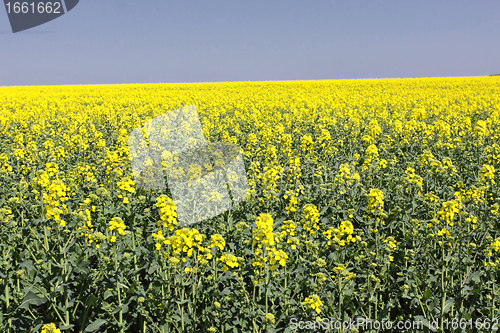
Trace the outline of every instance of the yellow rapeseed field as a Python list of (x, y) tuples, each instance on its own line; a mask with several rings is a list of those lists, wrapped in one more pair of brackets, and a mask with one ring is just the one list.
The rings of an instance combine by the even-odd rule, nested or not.
[[(407, 331), (439, 330), (490, 331), (500, 320), (500, 194), (499, 190), (500, 148), (500, 77), (385, 79), (362, 80), (15, 87), (0, 87), (0, 331), (11, 332), (269, 332), (281, 327), (286, 332), (319, 327), (337, 332), (350, 331), (338, 323), (357, 317), (394, 324), (402, 320), (417, 321), (424, 326)], [(241, 147), (249, 188), (247, 197), (232, 210), (196, 224), (181, 227), (170, 190), (148, 190), (137, 186), (131, 167), (128, 143), (129, 134), (150, 119), (188, 105), (195, 105), (207, 142), (229, 142)], [(189, 166), (200, 174), (201, 165)]]

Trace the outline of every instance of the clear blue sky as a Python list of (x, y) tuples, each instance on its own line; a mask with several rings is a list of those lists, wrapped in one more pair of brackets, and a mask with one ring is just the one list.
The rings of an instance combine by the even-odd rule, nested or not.
[(0, 86), (32, 85), (189, 82), (302, 80), (369, 78), (469, 76), (480, 76), (500, 73), (500, 0), (384, 0), (344, 0), (340, 1), (308, 0), (146, 0), (81, 0), (74, 9), (61, 17), (32, 29), (12, 34), (5, 9), (0, 7)]

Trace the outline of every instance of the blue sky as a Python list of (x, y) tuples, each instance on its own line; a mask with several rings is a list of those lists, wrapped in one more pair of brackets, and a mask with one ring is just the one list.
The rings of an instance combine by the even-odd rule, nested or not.
[(185, 0), (181, 1), (159, 0), (138, 1), (126, 0), (82, 0), (73, 10), (57, 19), (26, 31), (13, 34), (5, 10), (0, 7), (0, 86), (33, 85), (247, 81), (306, 80), (411, 77), (479, 76), (500, 73), (500, 1), (422, 0), (346, 0), (340, 1), (308, 0)]

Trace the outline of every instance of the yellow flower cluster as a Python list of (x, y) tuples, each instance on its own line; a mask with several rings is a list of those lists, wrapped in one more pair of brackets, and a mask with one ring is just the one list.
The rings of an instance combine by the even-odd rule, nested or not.
[(500, 205), (497, 203), (496, 203), (491, 206), (491, 211), (490, 211), (493, 216), (499, 215), (498, 214), (498, 213), (500, 209)]
[(450, 237), (451, 235), (449, 231), (445, 228), (443, 228), (437, 232), (438, 236), (446, 237), (446, 236)]
[[(484, 155), (487, 157), (488, 163), (498, 165), (500, 161), (500, 145), (496, 143), (491, 144), (493, 145), (489, 145), (484, 148)], [(1, 161), (1, 156), (0, 159)]]
[(483, 143), (485, 137), (489, 135), (490, 131), (489, 131), (487, 123), (483, 120), (478, 120), (475, 127), (474, 126), (473, 134), (475, 135), (477, 142), (477, 144), (482, 144), (482, 141)]
[[(212, 235), (207, 246), (203, 246), (204, 236), (196, 229), (181, 228), (183, 229), (176, 229), (173, 235), (166, 237), (162, 230), (152, 234), (155, 244), (156, 249), (160, 251), (164, 245), (170, 245), (170, 253), (166, 252), (162, 255), (168, 259), (171, 264), (175, 265), (181, 261), (186, 262), (187, 258), (195, 257), (202, 264), (207, 264), (209, 260), (213, 258), (212, 251), (217, 248), (222, 251), (226, 245), (225, 239), (219, 234)], [(237, 258), (233, 255), (225, 252), (217, 261), (225, 262), (225, 268), (223, 267), (224, 272), (229, 267), (238, 267)], [(198, 256), (194, 256), (196, 250)], [(185, 258), (181, 255), (185, 253)], [(182, 257), (181, 259), (177, 258)]]
[(121, 167), (124, 165), (125, 160), (120, 156), (119, 152), (115, 151), (108, 151), (106, 154), (105, 160), (106, 172), (107, 175), (113, 175), (117, 177), (122, 177), (124, 173), (124, 172)]
[[(488, 256), (493, 256), (493, 252), (500, 252), (500, 239), (496, 238), (489, 246), (488, 252)], [(494, 269), (498, 267), (500, 263), (500, 259), (499, 258), (495, 259), (490, 259), (495, 261), (488, 261), (484, 262), (484, 266), (489, 268)]]
[(334, 268), (334, 273), (338, 275), (332, 275), (332, 279), (334, 279), (338, 277), (341, 279), (349, 280), (350, 279), (354, 279), (357, 275), (348, 271), (346, 266), (344, 264), (340, 264)]
[(370, 191), (368, 195), (368, 205), (366, 209), (367, 211), (375, 214), (379, 214), (383, 212), (384, 206), (384, 200), (383, 192), (379, 189), (374, 188), (376, 189), (370, 189)]
[(9, 164), (9, 160), (7, 154), (3, 153), (1, 154), (0, 155), (0, 170), (6, 172), (10, 172), (13, 170), (11, 165)]
[(342, 194), (346, 193), (348, 188), (352, 186), (356, 183), (360, 181), (360, 176), (354, 169), (354, 168), (347, 163), (346, 163), (339, 165), (339, 169), (336, 178), (335, 176), (335, 181), (339, 183), (344, 186), (340, 187), (339, 193)]
[(81, 186), (82, 186), (88, 189), (90, 188), (90, 186), (97, 183), (97, 178), (96, 180), (94, 173), (91, 171), (96, 169), (96, 167), (79, 163), (77, 166), (76, 175), (80, 181)]
[(283, 168), (281, 166), (272, 164), (264, 167), (264, 171), (261, 175), (262, 189), (263, 187), (262, 194), (263, 196), (260, 201), (259, 205), (267, 207), (269, 206), (269, 201), (276, 199), (276, 195), (278, 191), (278, 187), (277, 183), (280, 177), (283, 172)]
[(78, 217), (80, 218), (81, 222), (82, 225), (78, 227), (78, 230), (82, 230), (81, 231), (80, 235), (86, 237), (88, 242), (88, 244), (93, 244), (95, 241), (95, 247), (98, 248), (100, 247), (98, 243), (98, 239), (94, 236), (94, 227), (91, 220), (91, 214), (88, 208), (84, 210), (80, 209), (78, 211)]
[[(187, 257), (192, 257), (194, 250), (204, 251), (204, 247), (202, 246), (203, 236), (197, 229), (191, 228), (192, 229), (185, 228), (180, 229), (176, 229), (174, 235), (167, 238), (164, 242), (164, 244), (169, 244), (172, 248), (172, 253), (174, 256), (182, 253), (186, 253)], [(183, 258), (183, 262), (187, 259)]]
[(493, 251), (498, 252), (500, 252), (500, 238), (496, 238), (489, 246), (489, 250), (488, 255), (491, 256), (493, 255)]
[(271, 268), (271, 270), (275, 270), (278, 263), (283, 267), (286, 265), (286, 259), (288, 259), (288, 256), (285, 251), (281, 250), (277, 250), (274, 246), (269, 253)]
[(41, 333), (61, 333), (60, 329), (56, 327), (54, 323), (49, 323), (51, 324), (46, 324), (42, 326)]
[[(346, 270), (346, 268), (344, 264), (341, 264), (337, 265), (334, 269), (334, 273), (341, 273)], [(332, 276), (332, 278), (335, 278), (335, 276)]]
[(430, 168), (425, 170), (434, 172), (438, 171), (440, 166), (441, 166), (441, 162), (435, 158), (431, 151), (429, 149), (425, 149), (421, 156), (420, 161), (420, 167), (423, 168), (428, 165)]
[(451, 234), (450, 233), (446, 228), (442, 228), (441, 230), (438, 230), (437, 235), (443, 237), (441, 238), (443, 239), (438, 241), (439, 245), (443, 245), (444, 244), (443, 240), (449, 239), (448, 240), (448, 246), (451, 246), (451, 242), (449, 240), (451, 238)]
[(369, 165), (373, 162), (377, 161), (379, 154), (379, 152), (377, 146), (373, 144), (372, 144), (368, 146), (365, 151), (365, 160), (363, 166), (363, 170), (364, 170), (368, 169)]
[(224, 253), (221, 257), (217, 258), (217, 261), (220, 261), (225, 263), (225, 264), (222, 268), (222, 269), (225, 273), (229, 268), (229, 267), (234, 268), (239, 266), (239, 264), (237, 260), (238, 258), (232, 254), (226, 253)]
[[(60, 218), (62, 214), (67, 214), (68, 210), (66, 204), (63, 203), (69, 200), (69, 194), (70, 188), (58, 177), (59, 169), (57, 165), (53, 163), (47, 163), (44, 171), (43, 171), (33, 180), (34, 184), (42, 186), (43, 192), (43, 201), (45, 205), (44, 212), (46, 219), (52, 219), (60, 224), (59, 225), (63, 227), (66, 225), (66, 221)], [(55, 180), (51, 178), (55, 176)]]
[(485, 192), (488, 188), (488, 185), (483, 186), (479, 186), (481, 187), (477, 188), (474, 187), (467, 190), (467, 191), (463, 189), (460, 189), (461, 196), (464, 198), (464, 202), (467, 203), (471, 202), (476, 203), (481, 203), (485, 201)]
[(327, 230), (322, 233), (329, 240), (325, 246), (327, 249), (332, 244), (332, 240), (336, 245), (344, 246), (357, 241), (361, 241), (361, 236), (353, 236), (354, 228), (352, 222), (348, 221), (342, 221), (338, 228), (331, 227)]
[(332, 144), (333, 142), (331, 138), (331, 134), (329, 130), (325, 129), (322, 128), (320, 137), (318, 138), (319, 148), (324, 150), (324, 154), (331, 155), (336, 149)]
[(387, 160), (383, 159), (382, 159), (378, 162), (377, 166), (380, 170), (381, 169), (387, 168), (387, 162), (388, 164)]
[[(283, 250), (275, 248), (280, 239), (280, 236), (276, 236), (273, 231), (273, 225), (274, 221), (270, 214), (261, 213), (256, 222), (256, 227), (253, 232), (254, 237), (253, 246), (257, 246), (255, 249), (255, 254), (256, 258), (253, 259), (253, 266), (261, 266), (269, 260), (271, 270), (276, 270), (276, 264), (280, 264), (283, 268), (286, 264), (286, 259), (288, 259), (288, 255)], [(285, 236), (282, 233), (281, 236)]]
[(275, 236), (273, 232), (273, 225), (274, 221), (272, 217), (268, 214), (263, 213), (256, 219), (256, 227), (253, 232), (254, 238), (253, 243), (254, 247), (256, 245), (261, 249), (263, 244), (267, 250), (270, 250), (270, 246), (275, 246)]
[[(130, 178), (126, 178), (117, 183), (118, 188), (124, 191), (131, 193), (135, 193), (136, 191), (134, 187), (133, 186), (135, 185), (135, 181), (131, 180)], [(123, 196), (121, 193), (120, 195), (119, 193), (118, 198), (123, 198), (123, 203), (125, 203), (125, 204), (129, 202), (129, 200), (128, 196)]]
[(323, 304), (318, 295), (314, 294), (307, 297), (305, 298), (304, 302), (306, 303), (314, 310), (319, 314), (321, 313), (321, 307)]
[(0, 219), (4, 222), (6, 223), (10, 220), (9, 219), (13, 218), (12, 211), (11, 209), (7, 208), (0, 208)]
[[(198, 164), (191, 164), (190, 166), (189, 164), (188, 174), (187, 176), (190, 181), (199, 179), (202, 175), (202, 166)], [(217, 165), (215, 166), (219, 166), (218, 164), (220, 164), (220, 162), (215, 164)], [(224, 167), (222, 166), (220, 166), (220, 167)]]
[(287, 238), (286, 244), (291, 244), (290, 246), (292, 250), (295, 250), (298, 245), (299, 245), (299, 241), (295, 236), (295, 230), (297, 229), (297, 225), (291, 220), (284, 220), (281, 226), (281, 230), (279, 236), (279, 240), (282, 241), (286, 236)]
[(485, 164), (485, 165), (482, 166), (481, 171), (480, 179), (480, 183), (491, 183), (493, 186), (495, 183), (495, 179), (494, 181), (495, 174), (495, 170), (494, 166)]
[(377, 119), (373, 119), (371, 120), (370, 120), (369, 124), (368, 124), (366, 133), (370, 136), (374, 138), (378, 136), (378, 135), (382, 133), (382, 129), (378, 123)]
[(453, 199), (445, 202), (442, 204), (442, 208), (437, 212), (437, 216), (444, 220), (448, 225), (453, 226), (454, 224), (453, 222), (456, 212), (457, 214), (462, 207), (461, 201), (461, 197), (457, 194), (457, 199)]
[(295, 230), (296, 232), (297, 226), (294, 221), (290, 220), (284, 220), (281, 226), (281, 230), (279, 236), (279, 240), (282, 241), (286, 236), (287, 238), (286, 243), (289, 244), (291, 249), (294, 250), (300, 245), (299, 239), (295, 237), (296, 235)]
[[(410, 167), (405, 172), (406, 176), (404, 181), (408, 184), (413, 184), (417, 186), (418, 190), (418, 194), (420, 195), (421, 193), (423, 182), (423, 178), (415, 173), (415, 169)], [(405, 192), (409, 193), (411, 190), (407, 187)]]
[(218, 234), (214, 234), (216, 235), (212, 235), (209, 243), (208, 248), (211, 249), (215, 247), (219, 248), (221, 251), (225, 249), (226, 244), (225, 240), (222, 235)]
[(396, 250), (397, 244), (396, 246), (397, 241), (392, 236), (388, 236), (385, 240), (384, 238), (384, 243), (386, 244), (385, 249), (390, 252)]
[(285, 208), (288, 214), (292, 213), (296, 211), (298, 205), (298, 201), (297, 197), (303, 192), (304, 188), (300, 181), (302, 175), (300, 157), (290, 157), (288, 169), (288, 173), (287, 178), (289, 184), (292, 188), (287, 190), (285, 193), (284, 198), (289, 200), (287, 205)]
[(160, 218), (158, 222), (158, 226), (162, 226), (167, 229), (173, 231), (177, 222), (177, 217), (176, 208), (173, 200), (165, 195), (160, 195), (156, 200), (156, 207), (160, 208), (159, 212)]
[[(318, 210), (316, 206), (312, 204), (308, 204), (303, 207), (303, 214), (302, 225), (303, 229), (307, 231), (312, 235), (316, 235), (318, 230), (320, 229), (319, 224), (319, 219), (320, 215)], [(304, 237), (305, 239), (305, 235), (301, 235)]]
[(311, 135), (310, 134), (306, 134), (302, 136), (301, 141), (301, 148), (303, 153), (306, 154), (306, 158), (310, 158), (312, 157), (311, 153), (314, 152), (314, 142)]
[(155, 244), (156, 250), (160, 251), (162, 244), (167, 244), (167, 242), (165, 238), (162, 230), (160, 230), (156, 233), (152, 233), (152, 236), (155, 242)]
[[(183, 262), (186, 262), (186, 258), (197, 258), (201, 263), (206, 264), (208, 260), (212, 259), (212, 249), (217, 248), (222, 251), (225, 248), (226, 244), (225, 238), (218, 234), (212, 235), (207, 246), (203, 245), (204, 236), (196, 229), (181, 228), (183, 229), (177, 229), (174, 234), (166, 238), (162, 230), (152, 234), (155, 244), (156, 250), (160, 251), (163, 245), (171, 245), (171, 255), (175, 257), (169, 257), (169, 253), (163, 253), (164, 257), (168, 259), (171, 263), (175, 265), (181, 261), (177, 257), (185, 253), (186, 257), (181, 258)], [(230, 254), (227, 253), (216, 260), (221, 261), (225, 261), (227, 266), (234, 267), (232, 258)], [(229, 265), (227, 262), (229, 259)]]
[(113, 231), (117, 231), (119, 235), (126, 235), (126, 226), (121, 218), (117, 217), (113, 217), (109, 223), (108, 231), (112, 233), (109, 237), (108, 235), (108, 241), (115, 243), (117, 238)]
[(282, 226), (282, 230), (280, 235), (280, 239), (283, 239), (287, 234), (291, 236), (295, 236), (295, 231), (297, 227), (293, 220), (284, 220)]

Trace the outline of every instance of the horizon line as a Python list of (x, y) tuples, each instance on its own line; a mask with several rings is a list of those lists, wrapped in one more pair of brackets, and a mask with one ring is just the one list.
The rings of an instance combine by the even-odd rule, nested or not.
[(44, 85), (2, 85), (0, 88), (23, 87), (48, 87), (71, 86), (92, 86), (115, 85), (147, 85), (166, 84), (164, 85), (173, 84), (199, 84), (222, 83), (251, 83), (274, 82), (297, 82), (320, 81), (336, 81), (359, 80), (380, 80), (403, 79), (408, 79), (451, 78), (463, 78), (486, 77), (500, 76), (500, 74), (492, 74), (490, 75), (483, 75), (461, 76), (439, 76), (433, 77), (429, 76), (417, 77), (402, 77), (368, 78), (352, 78), (330, 79), (312, 79), (280, 80), (271, 80), (249, 81), (205, 81), (183, 82), (172, 82), (140, 83), (104, 83), (66, 84)]

